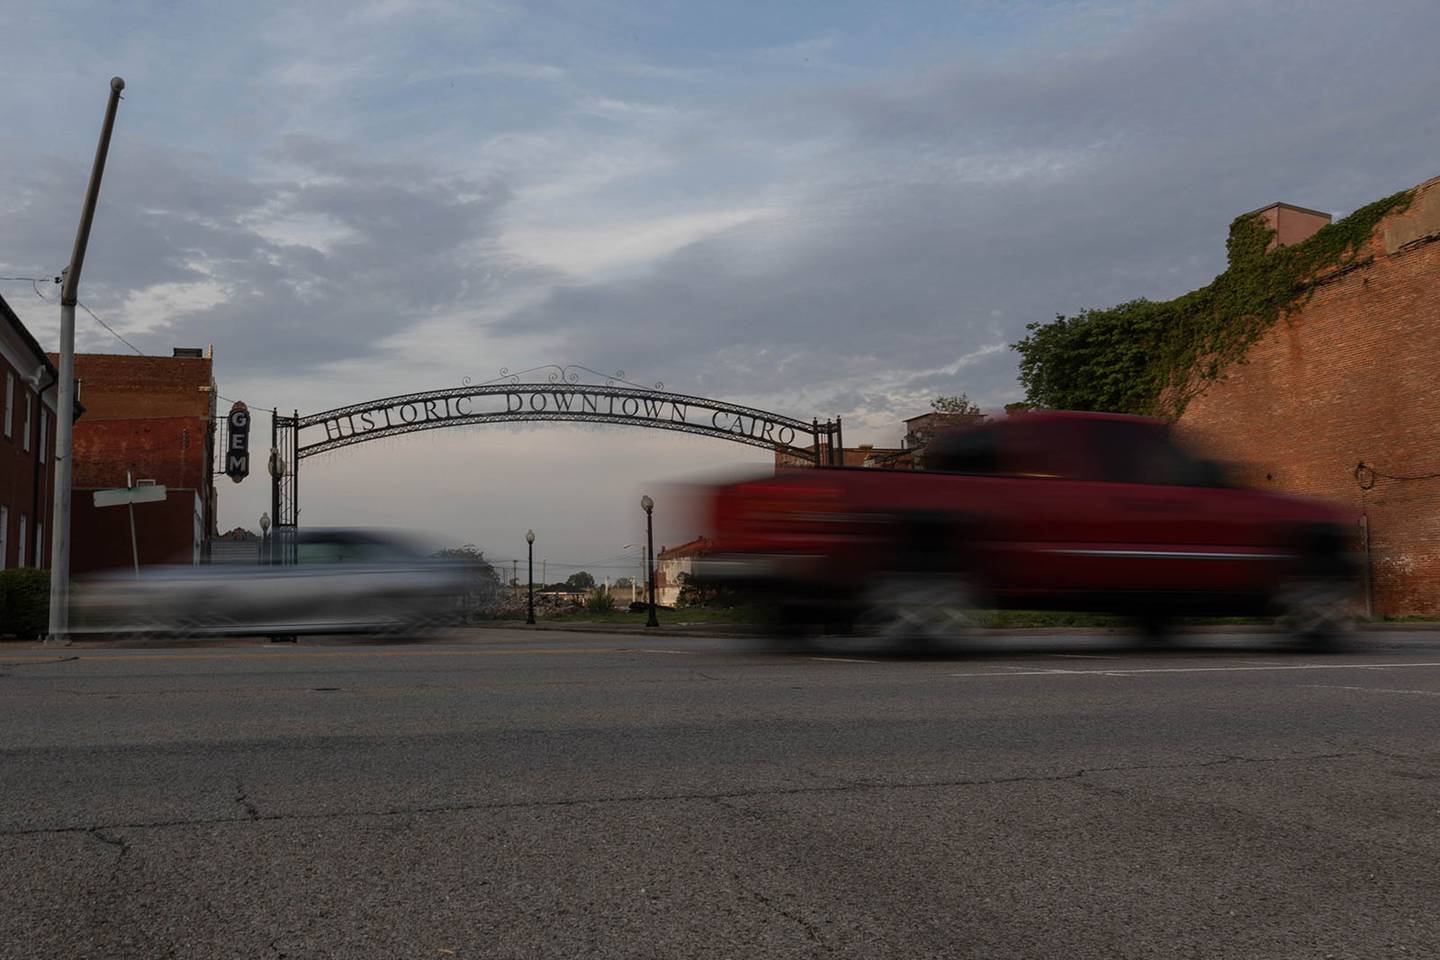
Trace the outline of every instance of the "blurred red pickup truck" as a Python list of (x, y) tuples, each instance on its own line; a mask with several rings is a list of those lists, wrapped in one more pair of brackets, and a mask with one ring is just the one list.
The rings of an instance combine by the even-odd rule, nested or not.
[(1328, 643), (1345, 627), (1355, 596), (1352, 520), (1328, 504), (1233, 486), (1218, 465), (1186, 452), (1161, 420), (1106, 414), (1039, 412), (1016, 415), (937, 438), (926, 447), (924, 471), (841, 468), (797, 470), (716, 489), (711, 504), (715, 551), (691, 575), (700, 584), (736, 586), (759, 594), (788, 626), (820, 625), (910, 643), (965, 630), (981, 609), (1094, 611), (1132, 615), (1145, 634), (1162, 638), (1175, 617), (1273, 614), (1306, 642)]

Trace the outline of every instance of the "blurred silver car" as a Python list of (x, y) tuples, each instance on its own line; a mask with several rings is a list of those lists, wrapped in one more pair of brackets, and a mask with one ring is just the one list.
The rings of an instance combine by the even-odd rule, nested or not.
[(296, 532), (294, 564), (143, 567), (138, 580), (130, 570), (110, 572), (82, 585), (76, 591), (72, 633), (139, 636), (260, 635), (283, 637), (305, 634), (365, 632), (408, 637), (461, 619), (464, 598), (473, 587), (474, 570), (462, 561), (432, 559), (395, 536), (370, 531), (307, 529)]

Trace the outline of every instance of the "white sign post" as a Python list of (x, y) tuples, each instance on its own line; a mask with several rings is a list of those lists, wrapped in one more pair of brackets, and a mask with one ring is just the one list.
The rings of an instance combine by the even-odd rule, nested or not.
[(167, 496), (167, 488), (163, 485), (154, 485), (134, 486), (131, 474), (127, 471), (127, 487), (94, 491), (94, 506), (99, 508), (126, 504), (129, 512), (133, 564), (136, 579), (139, 579), (138, 545), (133, 507), (135, 503), (155, 502), (165, 500)]

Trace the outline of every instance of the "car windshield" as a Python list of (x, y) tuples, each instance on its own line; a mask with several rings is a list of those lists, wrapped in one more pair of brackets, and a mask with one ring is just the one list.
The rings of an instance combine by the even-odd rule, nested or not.
[(395, 539), (360, 533), (339, 532), (303, 535), (296, 547), (297, 562), (301, 564), (366, 564), (404, 562), (419, 560), (421, 555), (409, 546)]

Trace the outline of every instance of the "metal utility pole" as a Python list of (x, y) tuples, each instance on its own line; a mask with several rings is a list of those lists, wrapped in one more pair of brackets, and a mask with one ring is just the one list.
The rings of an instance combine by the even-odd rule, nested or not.
[(120, 97), (125, 85), (123, 79), (114, 76), (110, 82), (110, 94), (69, 264), (64, 270), (61, 297), (60, 359), (56, 429), (48, 642), (68, 643), (71, 504), (72, 498), (72, 434), (75, 400), (74, 354), (75, 309), (78, 302), (78, 287)]

